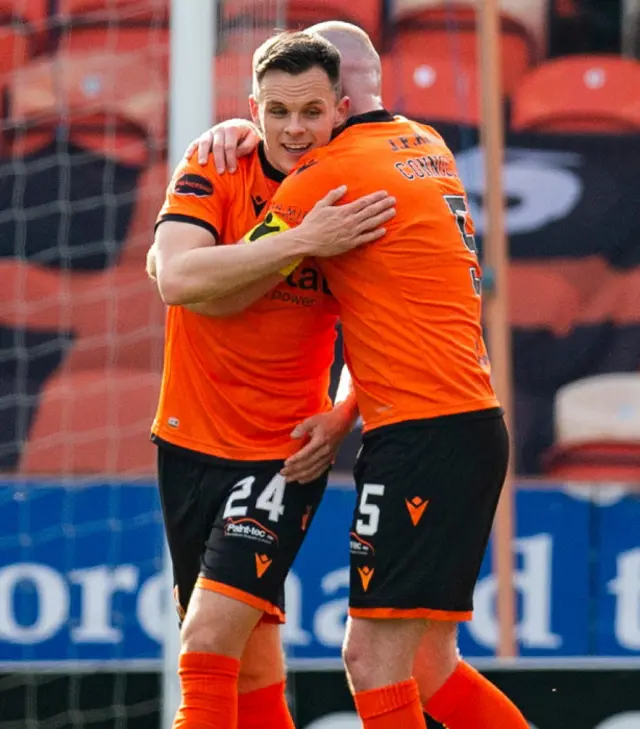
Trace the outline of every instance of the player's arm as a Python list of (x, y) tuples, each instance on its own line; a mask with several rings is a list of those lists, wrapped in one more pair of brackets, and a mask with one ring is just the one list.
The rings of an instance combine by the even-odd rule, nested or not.
[(286, 274), (302, 258), (315, 255), (337, 255), (383, 236), (386, 230), (381, 226), (396, 213), (393, 209), (395, 200), (382, 191), (364, 196), (346, 205), (335, 205), (346, 194), (346, 185), (330, 191), (314, 205), (298, 227), (289, 227), (280, 219), (270, 214), (236, 245), (215, 246), (211, 244), (215, 233), (208, 229), (195, 230), (193, 224), (171, 221), (164, 222), (156, 231), (156, 268), (158, 287), (164, 301), (171, 305), (183, 305), (223, 298), (242, 291), (245, 297), (247, 287), (279, 272)]

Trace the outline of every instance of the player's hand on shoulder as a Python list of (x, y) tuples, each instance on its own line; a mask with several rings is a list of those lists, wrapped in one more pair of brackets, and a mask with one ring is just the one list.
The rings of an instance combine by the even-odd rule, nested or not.
[(338, 404), (330, 411), (312, 416), (297, 426), (292, 433), (292, 438), (300, 440), (304, 443), (300, 450), (286, 460), (281, 473), (288, 482), (308, 483), (318, 478), (327, 471), (334, 461), (338, 450), (342, 442), (352, 429), (354, 425), (354, 414), (352, 409)]
[(395, 216), (395, 199), (385, 191), (380, 191), (363, 196), (351, 202), (342, 205), (338, 204), (347, 192), (347, 186), (343, 185), (331, 191), (315, 205), (305, 218), (299, 228), (299, 233), (303, 233), (309, 249), (308, 256), (329, 257), (344, 253), (359, 246), (379, 239), (386, 234), (385, 223)]
[(220, 175), (226, 171), (232, 173), (236, 172), (238, 159), (251, 153), (261, 140), (260, 133), (256, 125), (246, 119), (232, 119), (220, 123), (205, 132), (190, 144), (185, 153), (185, 158), (189, 160), (197, 150), (199, 165), (206, 165), (211, 154), (213, 154), (215, 168)]

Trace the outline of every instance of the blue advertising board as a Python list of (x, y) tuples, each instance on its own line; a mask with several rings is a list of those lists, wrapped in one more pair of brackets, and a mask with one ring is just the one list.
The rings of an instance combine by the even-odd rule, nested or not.
[[(163, 573), (163, 535), (157, 491), (152, 483), (103, 483), (7, 482), (0, 482), (0, 666), (8, 669), (47, 664), (91, 662), (116, 666), (159, 665), (163, 636), (177, 628), (175, 613)], [(640, 498), (617, 492), (604, 500), (591, 493), (559, 487), (551, 489), (518, 489), (516, 498), (515, 583), (518, 599), (518, 638), (520, 655), (535, 657), (640, 656)], [(288, 655), (302, 665), (339, 658), (347, 610), (348, 580), (348, 529), (355, 498), (352, 489), (346, 486), (329, 489), (287, 584), (288, 621), (284, 631)], [(474, 620), (460, 629), (460, 646), (466, 657), (492, 656), (497, 645), (496, 580), (487, 554), (476, 590)]]

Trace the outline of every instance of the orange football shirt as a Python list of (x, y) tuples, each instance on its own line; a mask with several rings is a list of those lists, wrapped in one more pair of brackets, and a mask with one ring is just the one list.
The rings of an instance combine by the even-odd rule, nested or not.
[[(329, 387), (330, 367), (333, 360), (337, 306), (317, 265), (311, 259), (303, 261), (289, 277), (241, 314), (222, 318), (200, 316), (181, 306), (170, 306), (167, 314), (163, 376), (158, 409), (152, 428), (154, 437), (175, 445), (220, 458), (248, 461), (286, 458), (299, 447), (290, 437), (291, 430), (306, 417), (330, 409)], [(269, 164), (261, 146), (253, 154), (241, 160), (236, 174), (218, 175), (211, 162), (203, 168), (194, 160), (181, 162), (173, 177), (157, 222), (182, 221), (209, 229), (218, 244), (236, 244), (263, 216), (269, 202), (284, 176)]]
[(289, 226), (297, 225), (320, 197), (343, 183), (349, 187), (344, 203), (377, 190), (386, 190), (397, 199), (397, 215), (386, 225), (388, 233), (378, 241), (337, 257), (318, 259), (338, 303), (345, 344), (345, 360), (351, 371), (365, 430), (397, 422), (470, 412), (499, 406), (490, 381), (490, 368), (481, 328), (480, 270), (475, 249), (474, 231), (465, 194), (452, 154), (435, 130), (380, 110), (353, 118), (329, 146), (309, 152), (279, 188), (270, 205), (271, 212)]

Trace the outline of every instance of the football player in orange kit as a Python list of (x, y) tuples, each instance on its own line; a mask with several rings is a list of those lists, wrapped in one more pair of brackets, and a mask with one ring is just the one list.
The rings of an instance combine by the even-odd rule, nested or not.
[[(358, 500), (351, 533), (352, 555), (350, 617), (345, 644), (345, 661), (359, 713), (366, 729), (425, 727), (422, 709), (448, 729), (527, 729), (525, 718), (507, 698), (459, 657), (456, 641), (456, 624), (471, 617), (472, 595), (505, 476), (508, 457), (508, 439), (499, 404), (491, 387), (489, 366), (480, 324), (481, 278), (465, 193), (451, 153), (435, 130), (388, 114), (380, 100), (380, 61), (367, 36), (359, 28), (336, 22), (311, 27), (341, 50), (343, 85), (351, 100), (352, 118), (329, 146), (309, 153), (283, 184), (271, 202), (269, 218), (285, 231), (299, 225), (319, 195), (346, 179), (351, 197), (382, 186), (397, 198), (397, 215), (388, 225), (388, 234), (375, 244), (319, 263), (338, 302), (345, 340), (345, 359), (350, 368), (365, 430), (364, 443), (355, 471)], [(226, 138), (226, 147), (242, 125), (235, 123), (218, 129), (218, 139)], [(208, 155), (216, 130), (200, 139), (200, 156)], [(244, 132), (239, 136), (245, 147), (251, 144)], [(225, 165), (218, 145), (217, 166)]]
[[(252, 111), (267, 133), (265, 142), (241, 162), (237, 176), (222, 176), (187, 159), (176, 170), (159, 216), (150, 263), (168, 310), (163, 381), (152, 436), (158, 447), (159, 484), (179, 606), (185, 612), (180, 661), (182, 703), (175, 720), (175, 729), (224, 729), (293, 726), (284, 697), (284, 669), (276, 624), (283, 620), (283, 583), (324, 493), (332, 449), (315, 462), (305, 484), (287, 482), (281, 474), (284, 459), (300, 448), (290, 435), (299, 422), (332, 409), (327, 390), (335, 340), (336, 304), (316, 263), (308, 255), (334, 255), (380, 237), (382, 224), (393, 215), (392, 201), (385, 193), (369, 195), (347, 206), (332, 206), (346, 191), (339, 185), (320, 202), (304, 224), (273, 246), (268, 238), (281, 230), (266, 219), (247, 237), (246, 229), (255, 225), (287, 171), (309, 149), (329, 141), (332, 131), (344, 121), (348, 102), (340, 93), (339, 53), (320, 37), (297, 33), (277, 36), (258, 49), (254, 60), (255, 86)], [(230, 314), (239, 305), (234, 295), (257, 275), (261, 283), (247, 290), (259, 299), (240, 315)], [(354, 408), (347, 407), (337, 419), (350, 423)]]

